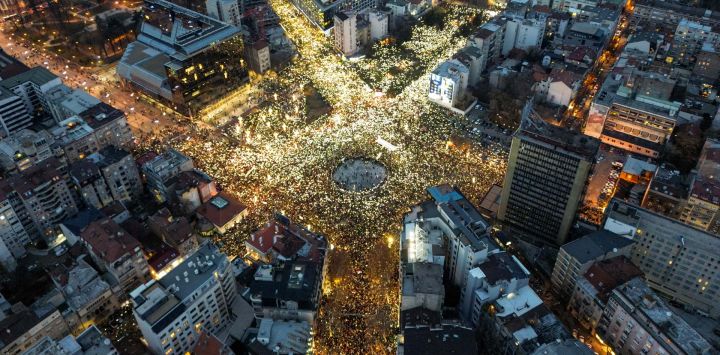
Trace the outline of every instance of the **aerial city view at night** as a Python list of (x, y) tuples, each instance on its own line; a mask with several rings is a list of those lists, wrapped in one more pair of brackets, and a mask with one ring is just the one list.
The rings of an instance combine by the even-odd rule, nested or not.
[(19, 355), (245, 355), (318, 354), (477, 355), (720, 355), (720, 0), (0, 0), (0, 354)]

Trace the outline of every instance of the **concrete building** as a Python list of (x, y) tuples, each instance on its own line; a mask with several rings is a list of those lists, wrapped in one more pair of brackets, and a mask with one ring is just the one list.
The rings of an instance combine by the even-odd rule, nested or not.
[(54, 146), (54, 138), (45, 130), (40, 130), (36, 132), (29, 129), (24, 129), (10, 135), (0, 141), (0, 163), (5, 171), (22, 171), (44, 160), (60, 154)]
[(63, 171), (64, 167), (60, 161), (55, 158), (50, 158), (16, 175), (10, 177), (0, 182), (0, 189), (16, 214), (27, 234), (34, 240), (41, 235), (51, 234), (55, 225), (79, 212), (77, 206), (68, 188)]
[(346, 56), (351, 56), (357, 53), (358, 49), (357, 28), (357, 14), (352, 11), (347, 11), (343, 12), (337, 12), (334, 17), (334, 28), (335, 48)]
[(146, 282), (150, 276), (147, 262), (140, 244), (137, 240), (110, 218), (106, 218), (92, 222), (81, 233), (81, 239), (95, 262), (103, 272), (107, 272), (113, 281), (121, 286), (123, 291), (129, 291)]
[[(470, 70), (458, 60), (453, 59), (440, 64), (430, 75), (430, 83), (428, 96), (429, 100), (447, 108), (457, 107), (465, 98), (467, 90)], [(466, 107), (458, 107), (463, 110)]]
[(234, 26), (240, 28), (242, 15), (240, 8), (239, 1), (237, 0), (206, 0), (206, 11), (208, 16), (215, 19)]
[(274, 218), (263, 226), (261, 229), (251, 234), (250, 238), (245, 241), (247, 256), (262, 263), (273, 263), (279, 261), (285, 261), (297, 258), (307, 259), (317, 262), (322, 262), (325, 258), (328, 245), (327, 239), (322, 235), (312, 232), (306, 228), (292, 221), (283, 215), (275, 214)]
[(607, 207), (603, 225), (604, 229), (633, 238), (635, 243), (631, 251), (630, 259), (644, 272), (649, 286), (672, 299), (684, 304), (689, 308), (716, 317), (720, 315), (720, 274), (715, 273), (715, 268), (720, 266), (720, 258), (715, 257), (720, 254), (720, 239), (716, 236), (683, 223), (630, 204), (614, 199)]
[(206, 225), (207, 223), (210, 229), (202, 228), (204, 232), (212, 230), (220, 234), (224, 234), (229, 230), (234, 227), (249, 214), (248, 208), (235, 198), (225, 193), (220, 193), (201, 205), (197, 210), (197, 215)]
[(490, 65), (498, 61), (502, 53), (505, 35), (505, 24), (506, 20), (496, 18), (484, 24), (473, 34), (468, 39), (467, 45), (479, 48), (484, 59), (480, 66), (480, 73), (484, 72)]
[(517, 258), (505, 252), (500, 252), (488, 255), (488, 260), (480, 264), (469, 272), (466, 280), (461, 291), (459, 309), (462, 319), (469, 321), (475, 328), (479, 325), (484, 308), (505, 295), (516, 292), (521, 288), (528, 285), (530, 274)]
[(141, 166), (141, 169), (147, 182), (148, 188), (157, 200), (162, 202), (166, 201), (170, 198), (170, 194), (167, 188), (167, 181), (184, 171), (189, 171), (194, 169), (193, 161), (188, 157), (173, 149), (168, 149), (160, 155), (155, 156), (155, 157)]
[(526, 19), (522, 17), (510, 17), (505, 24), (505, 30), (501, 54), (505, 56), (514, 48), (521, 49), (525, 51), (529, 51), (533, 49), (540, 49), (545, 35), (546, 24), (545, 20), (535, 19)]
[(237, 27), (163, 0), (144, 0), (144, 18), (136, 40), (128, 45), (116, 69), (118, 75), (125, 84), (149, 96), (166, 104), (182, 114), (191, 114), (247, 81), (246, 64), (232, 53), (243, 53), (242, 33)]
[(506, 228), (516, 234), (518, 238), (531, 243), (558, 246), (563, 245), (574, 222), (579, 204), (583, 198), (588, 177), (593, 167), (599, 143), (595, 139), (554, 126), (542, 121), (532, 109), (532, 102), (528, 101), (523, 111), (521, 125), (513, 136), (507, 172), (505, 178), (498, 217)]
[(313, 324), (317, 315), (322, 282), (324, 261), (316, 262), (309, 260), (295, 260), (276, 263), (272, 265), (261, 265), (257, 270), (249, 286), (247, 297), (255, 312), (255, 317), (259, 320), (263, 318), (303, 321)]
[(309, 345), (312, 341), (312, 326), (308, 322), (302, 321), (301, 322), (293, 321), (276, 320), (264, 318), (259, 322), (259, 326), (256, 331), (254, 340), (247, 345), (251, 353), (256, 354), (274, 353), (287, 354), (302, 354), (306, 353), (310, 350)]
[(200, 330), (214, 334), (230, 325), (230, 306), (235, 298), (237, 291), (231, 267), (226, 256), (210, 243), (206, 243), (182, 263), (158, 280), (152, 280), (132, 291), (130, 295), (133, 305), (133, 313), (143, 337), (147, 341), (148, 347), (153, 354), (183, 354), (192, 350), (198, 342)]
[(266, 40), (259, 40), (254, 43), (250, 45), (245, 46), (246, 54), (248, 61), (248, 65), (250, 69), (259, 74), (263, 73), (271, 68), (271, 64), (270, 47)]
[(108, 146), (113, 145), (117, 147), (131, 147), (133, 136), (124, 113), (104, 103), (102, 103), (86, 111), (80, 116), (74, 116), (59, 122), (57, 127), (51, 129), (54, 140), (61, 146), (68, 163), (80, 160)]
[(678, 219), (696, 228), (701, 229), (716, 234), (720, 234), (720, 140), (708, 138), (705, 142), (696, 168), (697, 173), (690, 187), (688, 199)]
[(708, 46), (713, 49), (720, 47), (720, 33), (716, 32), (711, 26), (705, 25), (683, 18), (678, 24), (673, 37), (673, 44), (672, 51), (674, 59), (681, 63), (688, 64), (694, 56), (698, 54), (704, 47)]
[(471, 269), (487, 259), (489, 254), (498, 252), (499, 248), (488, 234), (490, 225), (467, 199), (455, 188), (448, 185), (440, 185), (427, 189), (433, 199), (420, 205), (413, 207), (410, 213), (406, 214), (401, 240), (401, 252), (406, 255), (408, 263), (419, 262), (430, 262), (444, 265), (445, 273), (448, 281), (455, 286), (463, 285)]
[(445, 289), (443, 283), (443, 266), (435, 263), (409, 263), (402, 265), (403, 272), (402, 281), (401, 311), (421, 307), (432, 311), (441, 312), (444, 303), (445, 293)]
[(139, 197), (142, 193), (143, 186), (137, 166), (131, 154), (126, 150), (110, 145), (88, 156), (87, 160), (91, 161), (97, 166), (109, 189), (111, 195), (114, 201), (130, 202)]
[(453, 58), (467, 67), (469, 71), (468, 76), (468, 86), (476, 86), (479, 82), (481, 78), (482, 66), (485, 62), (485, 60), (480, 49), (473, 46), (466, 46), (455, 54)]
[(163, 208), (148, 218), (147, 222), (150, 229), (155, 235), (159, 237), (167, 244), (179, 252), (183, 256), (189, 255), (197, 249), (198, 245), (198, 239), (186, 217), (182, 216), (178, 217), (174, 217), (167, 208)]
[(62, 313), (72, 333), (76, 333), (85, 329), (91, 324), (102, 322), (120, 308), (120, 304), (117, 291), (112, 289), (109, 283), (102, 279), (98, 272), (83, 259), (79, 259), (72, 267), (60, 266), (50, 271), (51, 278), (57, 290), (62, 294), (69, 309)]
[(76, 337), (69, 335), (59, 340), (56, 340), (48, 336), (43, 338), (31, 348), (23, 352), (22, 355), (119, 355), (119, 353), (110, 340), (94, 325), (92, 325)]
[(583, 275), (595, 262), (622, 255), (629, 256), (633, 243), (631, 239), (604, 230), (602, 231), (594, 232), (566, 244), (561, 247), (554, 266), (551, 278), (551, 282), (553, 290), (564, 299), (568, 299), (572, 294), (575, 288), (577, 279)]
[(372, 10), (368, 12), (368, 17), (370, 25), (370, 35), (372, 40), (375, 41), (385, 38), (388, 34), (388, 14), (377, 10)]
[(596, 353), (586, 345), (578, 340), (573, 339), (571, 340), (566, 340), (548, 343), (542, 345), (530, 354), (533, 355), (566, 355), (570, 354), (577, 355), (592, 355)]
[(4, 193), (0, 191), (0, 262), (6, 270), (14, 270), (17, 264), (16, 260), (26, 255), (26, 245), (30, 243), (31, 239), (20, 220), (13, 207), (12, 203)]
[(46, 96), (49, 91), (62, 84), (60, 78), (56, 76), (43, 67), (35, 67), (33, 68), (5, 78), (0, 81), (0, 127), (4, 136), (8, 135), (31, 126), (35, 118), (42, 119), (50, 115), (50, 104)]
[(177, 203), (186, 214), (190, 214), (197, 210), (202, 204), (207, 202), (219, 193), (217, 184), (211, 177), (199, 170), (194, 169), (187, 171), (183, 171), (167, 180), (165, 187), (170, 193), (170, 203), (173, 204)]
[(22, 309), (12, 313), (0, 321), (0, 329), (4, 329), (0, 334), (0, 353), (13, 355), (20, 354), (30, 348), (45, 337), (49, 337), (55, 340), (59, 340), (69, 334), (70, 330), (64, 320), (62, 315), (57, 309), (47, 314), (39, 315), (32, 310), (22, 307)]
[(113, 202), (107, 183), (103, 178), (96, 164), (91, 161), (84, 159), (74, 163), (70, 168), (69, 172), (70, 178), (75, 187), (78, 191), (81, 198), (87, 206), (91, 206), (98, 209), (108, 205)]
[(625, 354), (710, 354), (714, 352), (713, 348), (708, 342), (680, 317), (673, 312), (665, 304), (645, 283), (641, 278), (634, 278), (613, 291), (601, 318), (597, 332), (599, 336), (617, 352)]
[(635, 71), (631, 73), (610, 75), (606, 79), (592, 103), (586, 127), (585, 134), (599, 138), (602, 142), (624, 150), (654, 158), (658, 157), (662, 148), (674, 129), (681, 103), (668, 101), (676, 81), (653, 73)]
[(642, 277), (643, 273), (625, 256), (619, 256), (595, 262), (585, 273), (577, 277), (571, 297), (568, 303), (567, 308), (571, 315), (579, 321), (580, 325), (587, 330), (594, 332), (601, 318), (611, 293), (614, 289), (636, 277)]
[(365, 10), (377, 8), (383, 5), (374, 0), (338, 0), (333, 2), (321, 0), (311, 0), (307, 1), (301, 0), (292, 0), (293, 4), (300, 9), (303, 14), (315, 25), (329, 35), (329, 32), (335, 23), (334, 16), (339, 13), (346, 11), (353, 11), (359, 13)]

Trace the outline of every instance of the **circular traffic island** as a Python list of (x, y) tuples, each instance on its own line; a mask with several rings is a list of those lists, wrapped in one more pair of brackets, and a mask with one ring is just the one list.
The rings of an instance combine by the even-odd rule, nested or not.
[(374, 159), (368, 158), (351, 158), (347, 159), (343, 159), (334, 171), (332, 175), (333, 180), (340, 189), (349, 192), (358, 193), (371, 191), (382, 185), (385, 181), (387, 177), (387, 169), (382, 163)]

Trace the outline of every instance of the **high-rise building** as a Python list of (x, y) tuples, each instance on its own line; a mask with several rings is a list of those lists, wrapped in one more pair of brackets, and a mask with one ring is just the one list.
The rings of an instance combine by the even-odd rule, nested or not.
[(604, 228), (618, 234), (632, 237), (635, 242), (630, 255), (631, 260), (644, 272), (649, 286), (672, 299), (700, 312), (716, 317), (720, 314), (720, 275), (715, 271), (720, 265), (720, 238), (714, 235), (680, 222), (613, 198), (606, 210), (606, 216), (603, 224)]
[(26, 169), (37, 163), (56, 155), (58, 148), (54, 147), (54, 139), (51, 134), (45, 130), (40, 130), (36, 132), (29, 129), (24, 129), (0, 140), (0, 163), (6, 171), (10, 171), (17, 170), (21, 171)]
[(703, 25), (699, 23), (683, 18), (679, 23), (675, 31), (673, 38), (673, 43), (672, 50), (675, 60), (687, 64), (704, 48), (713, 51), (720, 45), (720, 33), (715, 29), (708, 25)]
[(225, 255), (221, 253), (215, 245), (206, 243), (184, 261), (158, 280), (152, 280), (129, 293), (133, 304), (133, 314), (152, 354), (183, 354), (192, 350), (198, 341), (200, 332), (215, 333), (227, 326), (230, 321), (231, 305), (236, 296), (237, 291), (231, 265)]
[(164, 103), (184, 114), (192, 114), (246, 81), (248, 76), (245, 62), (236, 55), (243, 52), (242, 34), (237, 27), (163, 0), (144, 0), (144, 18), (136, 41), (129, 44), (117, 66), (117, 73), (123, 82)]
[(334, 30), (335, 46), (337, 50), (341, 52), (346, 56), (351, 56), (358, 52), (357, 25), (357, 14), (353, 11), (345, 11), (343, 12), (337, 12), (334, 17)]
[(588, 176), (592, 170), (599, 143), (596, 139), (545, 123), (532, 109), (532, 102), (528, 101), (523, 111), (521, 125), (513, 136), (507, 172), (505, 177), (498, 215), (498, 219), (521, 239), (536, 244), (558, 246), (563, 245), (575, 220), (578, 207), (583, 198)]
[(354, 11), (357, 13), (367, 9), (377, 8), (380, 3), (375, 0), (339, 0), (335, 1), (315, 0), (292, 0), (292, 3), (299, 8), (306, 17), (314, 24), (328, 33), (335, 23), (333, 19), (336, 14), (345, 11)]
[(714, 139), (707, 139), (705, 143), (696, 169), (697, 173), (694, 180), (691, 185), (687, 202), (682, 210), (681, 215), (679, 219), (692, 226), (715, 234), (720, 234), (720, 140)]

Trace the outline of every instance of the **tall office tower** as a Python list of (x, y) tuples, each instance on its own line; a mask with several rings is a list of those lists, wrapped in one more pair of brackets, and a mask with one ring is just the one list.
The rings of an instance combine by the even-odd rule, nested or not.
[(200, 330), (213, 333), (226, 327), (231, 321), (230, 317), (231, 305), (237, 293), (235, 282), (231, 266), (226, 256), (219, 251), (212, 243), (206, 243), (183, 262), (158, 280), (152, 280), (132, 291), (130, 297), (134, 305), (133, 313), (149, 349), (154, 354), (185, 354), (193, 349), (199, 338)]
[(532, 101), (528, 101), (523, 111), (521, 126), (513, 136), (507, 172), (505, 177), (498, 216), (508, 230), (513, 231), (520, 239), (536, 244), (558, 246), (565, 244), (570, 229), (575, 219), (576, 212), (585, 192), (587, 178), (593, 167), (594, 157), (599, 146), (597, 140), (578, 133), (550, 125), (539, 118), (532, 108)]

